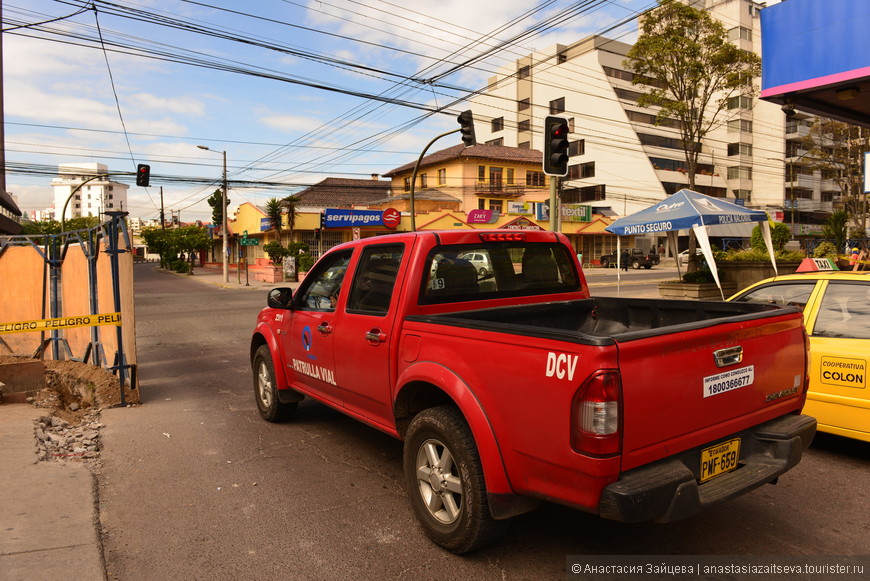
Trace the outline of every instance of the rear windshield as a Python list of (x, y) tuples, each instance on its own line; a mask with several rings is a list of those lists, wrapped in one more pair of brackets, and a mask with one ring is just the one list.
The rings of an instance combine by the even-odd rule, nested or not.
[(573, 260), (566, 247), (560, 244), (549, 244), (518, 241), (469, 245), (436, 246), (428, 255), (420, 295), (420, 304), (434, 304), (498, 298), (570, 292), (580, 290), (579, 278)]

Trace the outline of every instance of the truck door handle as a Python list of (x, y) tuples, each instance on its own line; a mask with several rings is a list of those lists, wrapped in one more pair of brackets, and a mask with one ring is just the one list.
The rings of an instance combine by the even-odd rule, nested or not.
[(365, 337), (367, 341), (373, 344), (377, 344), (385, 342), (387, 339), (387, 334), (376, 328), (366, 332)]
[(330, 324), (326, 322), (322, 322), (322, 323), (318, 325), (317, 329), (321, 335), (328, 335), (332, 333), (334, 329)]

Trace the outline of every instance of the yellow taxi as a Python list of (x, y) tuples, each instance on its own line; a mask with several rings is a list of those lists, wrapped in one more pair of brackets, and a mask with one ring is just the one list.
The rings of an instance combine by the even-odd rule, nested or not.
[(870, 389), (868, 385), (868, 362), (870, 358), (870, 272), (837, 271), (832, 270), (790, 274), (764, 280), (744, 289), (728, 299), (730, 301), (751, 302), (800, 306), (803, 310), (805, 325), (809, 336), (811, 359), (809, 390), (804, 413), (818, 419), (818, 430), (870, 442)]

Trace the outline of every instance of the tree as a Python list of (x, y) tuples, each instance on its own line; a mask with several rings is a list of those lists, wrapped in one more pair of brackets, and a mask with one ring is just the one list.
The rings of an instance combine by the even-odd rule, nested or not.
[(298, 212), (299, 199), (293, 195), (289, 195), (282, 199), (281, 203), (287, 214), (287, 220), (289, 232), (290, 243), (293, 243), (294, 230)]
[(867, 195), (863, 190), (863, 173), (864, 153), (870, 150), (870, 129), (825, 118), (817, 118), (810, 128), (809, 132), (802, 140), (802, 145), (807, 151), (802, 156), (807, 162), (808, 167), (820, 171), (823, 180), (828, 179), (836, 183), (842, 194), (843, 208), (851, 219), (856, 238), (862, 238), (866, 236), (868, 204)]
[(826, 224), (822, 227), (822, 237), (829, 240), (832, 240), (838, 252), (844, 252), (847, 238), (848, 238), (848, 227), (849, 217), (847, 212), (843, 210), (839, 210), (832, 213)]
[[(774, 251), (780, 251), (784, 250), (786, 243), (791, 239), (791, 229), (785, 224), (777, 222), (772, 225), (771, 232), (771, 240)], [(766, 244), (763, 237), (761, 225), (757, 225), (752, 229), (750, 242), (751, 248), (762, 250), (766, 250)]]
[[(223, 193), (222, 189), (218, 188), (214, 192), (207, 200), (208, 204), (212, 207), (212, 223), (216, 226), (222, 227), (223, 223)], [(227, 197), (227, 204), (228, 206), (231, 200)]]
[(212, 242), (205, 228), (200, 226), (185, 226), (169, 231), (175, 240), (175, 245), (179, 251), (186, 254), (189, 266), (188, 273), (193, 275), (193, 266), (195, 254), (211, 247)]
[(727, 108), (729, 99), (735, 96), (750, 96), (755, 94), (754, 77), (760, 75), (761, 68), (759, 55), (742, 50), (728, 40), (724, 26), (705, 11), (693, 8), (677, 0), (659, 0), (660, 6), (640, 18), (641, 33), (636, 44), (630, 49), (626, 63), (634, 72), (633, 84), (642, 86), (644, 92), (638, 101), (639, 106), (660, 106), (657, 123), (676, 120), (684, 150), (690, 189), (694, 188), (701, 142), (711, 130), (723, 122), (720, 113)]
[(142, 228), (141, 235), (147, 246), (149, 251), (157, 253), (160, 257), (160, 264), (162, 268), (168, 268), (169, 264), (177, 259), (177, 251), (175, 251), (171, 236), (172, 230), (165, 230), (161, 228), (150, 228)]
[(276, 198), (270, 198), (267, 202), (265, 207), (266, 215), (271, 224), (271, 228), (276, 231), (278, 244), (282, 245), (282, 224), (283, 208), (280, 200)]
[[(677, 0), (659, 0), (659, 7), (644, 14), (640, 20), (641, 33), (635, 45), (629, 50), (625, 64), (634, 71), (633, 84), (642, 86), (643, 92), (637, 103), (643, 107), (660, 107), (656, 121), (660, 124), (675, 124), (679, 131), (685, 157), (689, 188), (694, 189), (702, 141), (710, 131), (724, 122), (720, 115), (733, 96), (750, 96), (755, 94), (754, 78), (761, 73), (760, 57), (753, 53), (742, 50), (728, 40), (724, 26), (705, 11), (693, 8)], [(699, 268), (695, 250), (697, 243), (694, 233), (690, 231), (688, 272)]]
[[(100, 222), (99, 217), (93, 216), (86, 216), (73, 218), (62, 223), (56, 220), (52, 220), (29, 222), (23, 222), (21, 234), (30, 236), (47, 235), (56, 235), (62, 232), (71, 232), (90, 229), (96, 227)], [(38, 244), (44, 243), (44, 239), (40, 237), (35, 240)]]

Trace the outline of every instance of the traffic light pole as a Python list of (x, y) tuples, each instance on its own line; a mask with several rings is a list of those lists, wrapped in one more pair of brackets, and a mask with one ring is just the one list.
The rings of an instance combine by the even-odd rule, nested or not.
[(411, 226), (411, 230), (412, 232), (416, 231), (415, 216), (415, 186), (417, 174), (422, 160), (428, 150), (434, 142), (444, 137), (461, 131), (461, 128), (455, 130), (449, 131), (439, 135), (430, 141), (422, 151), (415, 165), (412, 175), (410, 184), (409, 199)]
[(555, 176), (550, 176), (550, 188), (549, 211), (549, 227), (552, 232), (558, 232), (558, 221), (559, 211), (557, 191), (559, 177)]

